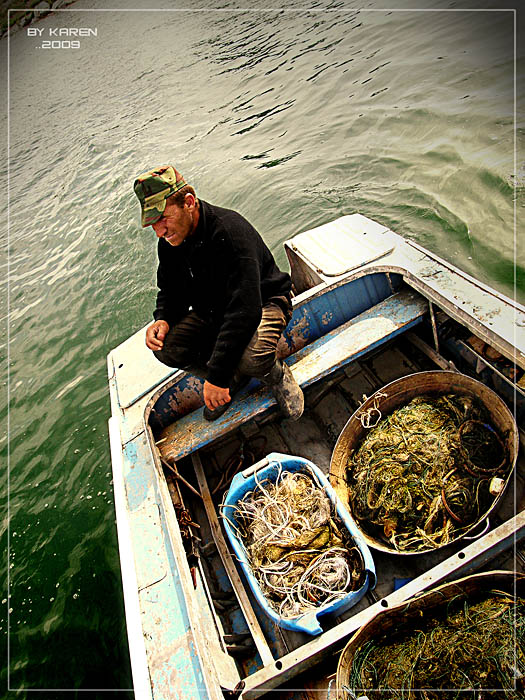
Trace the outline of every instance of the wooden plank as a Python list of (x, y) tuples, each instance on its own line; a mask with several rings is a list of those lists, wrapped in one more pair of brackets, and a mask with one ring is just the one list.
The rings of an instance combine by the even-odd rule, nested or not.
[(209, 589), (206, 577), (203, 570), (202, 559), (198, 558), (197, 569), (199, 575), (199, 579), (205, 593), (208, 605), (202, 607), (202, 619), (206, 629), (207, 646), (220, 683), (221, 687), (225, 689), (233, 690), (240, 681), (240, 675), (234, 660), (226, 650), (226, 646), (224, 642), (225, 631), (221, 621), (215, 610), (211, 593)]
[(429, 308), (425, 299), (416, 293), (406, 290), (391, 296), (326, 334), (311, 344), (297, 351), (292, 357), (294, 374), (301, 386), (307, 386), (367, 352), (377, 347), (419, 321)]
[(192, 461), (195, 471), (215, 543), (224, 567), (227, 573), (253, 639), (264, 666), (274, 665), (274, 659), (250, 602), (225, 541), (216, 512), (199, 454), (195, 452), (192, 456)]
[(454, 364), (454, 363), (446, 359), (411, 331), (407, 331), (406, 337), (416, 348), (428, 357), (441, 369), (445, 370), (458, 371)]
[[(199, 556), (197, 563), (198, 580), (206, 597), (207, 605), (200, 605), (199, 610), (201, 614), (201, 629), (205, 629), (207, 651), (210, 653), (221, 687), (232, 691), (241, 679), (234, 660), (227, 651), (223, 640), (225, 632), (220, 619), (216, 612), (206, 577), (203, 570), (202, 560)], [(185, 506), (179, 488), (178, 482), (168, 473), (166, 477), (166, 482), (174, 508)]]
[[(406, 290), (396, 294), (381, 302), (295, 353), (287, 360), (298, 383), (304, 388), (380, 345), (420, 321), (428, 307), (426, 301), (416, 293)], [(163, 458), (168, 461), (174, 461), (199, 449), (276, 405), (276, 401), (268, 388), (261, 386), (248, 396), (242, 394), (235, 401), (233, 406), (220, 418), (212, 423), (202, 419), (202, 408), (187, 415), (166, 428), (159, 437), (164, 441), (159, 446)]]

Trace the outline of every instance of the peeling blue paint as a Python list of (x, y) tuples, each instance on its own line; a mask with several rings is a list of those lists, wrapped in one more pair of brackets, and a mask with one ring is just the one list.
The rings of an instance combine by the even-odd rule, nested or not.
[(124, 464), (127, 496), (130, 511), (134, 511), (142, 505), (146, 499), (151, 485), (151, 473), (148, 467), (148, 459), (149, 455), (139, 455), (140, 447), (136, 440), (127, 443), (124, 448)]

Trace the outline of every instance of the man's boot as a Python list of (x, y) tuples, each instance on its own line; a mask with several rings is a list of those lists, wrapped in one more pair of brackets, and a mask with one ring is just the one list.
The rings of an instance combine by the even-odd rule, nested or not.
[(269, 373), (262, 378), (263, 383), (269, 387), (277, 401), (282, 413), (283, 417), (292, 420), (298, 420), (302, 415), (304, 408), (304, 395), (287, 364), (276, 358), (275, 363)]

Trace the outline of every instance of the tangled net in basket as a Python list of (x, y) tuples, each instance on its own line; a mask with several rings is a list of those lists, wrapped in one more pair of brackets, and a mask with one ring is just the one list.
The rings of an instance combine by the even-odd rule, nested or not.
[(292, 472), (279, 470), (275, 483), (267, 479), (259, 483), (238, 502), (229, 515), (225, 515), (244, 547), (248, 562), (259, 585), (270, 606), (283, 619), (293, 618), (310, 610), (335, 602), (351, 591), (359, 589), (364, 583), (365, 573), (361, 554), (345, 527), (336, 516), (335, 509), (322, 487), (318, 485), (314, 473)]
[(442, 700), (445, 696), (450, 700), (482, 700), (507, 698), (517, 700), (525, 695), (525, 602), (500, 591), (491, 591), (483, 596), (478, 595), (469, 600), (462, 595), (448, 603), (442, 613), (433, 613), (406, 624), (403, 628), (372, 639), (359, 648), (353, 658), (348, 677), (349, 687), (343, 697), (354, 698), (365, 692), (367, 697), (385, 700)]
[(464, 532), (488, 510), (494, 499), (490, 492), (491, 479), (505, 475), (508, 470), (507, 452), (502, 440), (491, 425), (485, 407), (470, 397), (450, 394), (438, 397), (418, 397), (381, 420), (368, 434), (357, 450), (350, 454), (347, 472), (350, 504), (354, 515), (371, 535), (384, 539), (399, 551), (424, 551), (446, 544)]

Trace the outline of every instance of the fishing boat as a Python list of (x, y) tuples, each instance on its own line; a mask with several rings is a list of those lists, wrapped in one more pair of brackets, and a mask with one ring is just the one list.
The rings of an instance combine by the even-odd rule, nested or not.
[[(305, 411), (299, 422), (284, 421), (269, 390), (253, 379), (218, 421), (203, 421), (202, 380), (186, 372), (161, 365), (145, 345), (144, 327), (107, 355), (112, 416), (109, 425), (119, 548), (133, 682), (136, 698), (256, 698), (270, 691), (280, 691), (279, 697), (329, 697), (337, 668), (337, 659), (349, 638), (375, 615), (433, 587), (478, 571), (522, 571), (525, 561), (520, 545), (525, 534), (524, 459), (518, 453), (525, 415), (525, 309), (419, 245), (364, 216), (354, 213), (297, 235), (285, 243), (294, 289), (293, 316), (277, 348), (305, 392)], [(420, 377), (426, 372), (474, 378), (508, 407), (517, 425), (514, 439), (514, 468), (494, 509), (464, 537), (433, 551), (409, 557), (379, 549), (372, 551), (377, 581), (354, 606), (322, 619), (321, 632), (314, 635), (280, 626), (260, 606), (226, 536), (220, 505), (236, 473), (251, 473), (268, 463), (268, 454), (277, 453), (308, 459), (330, 479), (334, 449), (350, 417), (380, 389), (403, 378)]]

